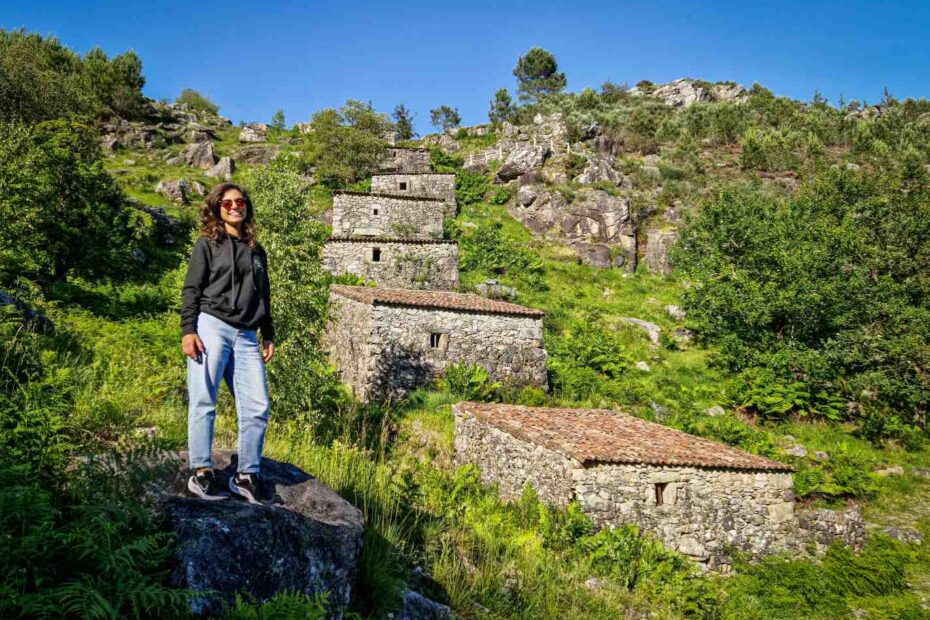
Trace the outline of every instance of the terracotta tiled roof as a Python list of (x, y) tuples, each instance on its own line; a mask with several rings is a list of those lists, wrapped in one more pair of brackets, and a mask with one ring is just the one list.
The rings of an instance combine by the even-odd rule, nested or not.
[(502, 301), (489, 299), (478, 295), (443, 291), (431, 291), (358, 286), (332, 285), (330, 290), (336, 294), (357, 301), (373, 305), (378, 304), (468, 311), (481, 313), (538, 317), (545, 316), (542, 311)]
[(365, 196), (383, 198), (421, 202), (438, 202), (445, 203), (446, 201), (440, 198), (422, 197), (417, 197), (413, 196), (383, 193), (363, 192), (344, 190), (337, 190), (332, 192), (334, 196), (343, 195)]
[(380, 243), (424, 244), (457, 244), (455, 240), (439, 239), (426, 239), (404, 238), (385, 236), (373, 236), (355, 235), (357, 236), (339, 237), (330, 237), (326, 242), (352, 242), (369, 243), (373, 242)]
[(588, 465), (601, 463), (628, 464), (646, 464), (668, 466), (687, 466), (762, 471), (794, 471), (790, 466), (730, 446), (692, 435), (632, 416), (608, 410), (553, 408), (462, 402), (453, 407), (457, 412), (474, 415), (478, 419), (522, 440), (554, 450)]

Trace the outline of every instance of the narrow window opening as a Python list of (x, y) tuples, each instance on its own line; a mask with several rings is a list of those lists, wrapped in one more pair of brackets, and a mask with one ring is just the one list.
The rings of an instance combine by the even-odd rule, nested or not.
[(430, 347), (436, 349), (441, 348), (442, 333), (432, 332), (430, 335)]
[(377, 247), (373, 247), (375, 248), (372, 248), (372, 262), (380, 262), (381, 258), (381, 249)]
[(373, 207), (372, 210), (372, 215), (376, 216), (379, 215), (379, 208), (377, 207)]
[(407, 183), (406, 181), (402, 181), (400, 182), (399, 183), (399, 190), (406, 191), (407, 189)]
[(663, 505), (665, 499), (664, 497), (666, 488), (669, 483), (655, 483), (654, 487), (655, 493), (655, 505)]

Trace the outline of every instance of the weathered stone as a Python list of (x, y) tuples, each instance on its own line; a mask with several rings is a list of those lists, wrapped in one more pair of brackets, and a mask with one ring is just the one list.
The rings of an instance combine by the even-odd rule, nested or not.
[(661, 327), (653, 323), (641, 319), (630, 317), (620, 317), (619, 320), (623, 322), (637, 326), (644, 331), (652, 344), (656, 345), (660, 344)]
[(822, 509), (799, 511), (797, 531), (792, 539), (798, 547), (802, 547), (806, 544), (813, 543), (819, 551), (829, 546), (833, 541), (838, 540), (857, 550), (861, 549), (866, 535), (865, 524), (862, 518), (861, 512), (857, 506), (851, 506), (843, 510), (836, 510)]
[[(311, 595), (328, 591), (332, 617), (338, 618), (349, 601), (351, 584), (356, 572), (363, 539), (363, 520), (361, 512), (320, 482), (295, 466), (263, 458), (261, 464), (263, 505), (254, 505), (233, 499), (218, 502), (182, 497), (189, 472), (186, 453), (179, 453), (176, 473), (162, 502), (167, 528), (177, 536), (176, 564), (171, 574), (172, 585), (202, 593), (191, 599), (191, 612), (198, 616), (215, 615), (234, 603), (237, 592), (264, 601), (281, 592), (299, 592)], [(213, 459), (223, 483), (235, 472), (237, 456), (231, 451), (215, 451)]]
[(371, 181), (371, 192), (375, 193), (438, 199), (445, 201), (446, 205), (444, 212), (445, 218), (454, 218), (456, 210), (455, 174), (423, 173), (416, 174), (394, 173), (373, 175)]
[(205, 173), (208, 177), (221, 178), (224, 180), (230, 180), (236, 168), (234, 161), (229, 157), (227, 156), (222, 158), (212, 167)]
[(829, 454), (824, 451), (814, 451), (814, 458), (819, 461), (829, 461), (830, 459)]
[(235, 160), (240, 163), (249, 164), (267, 164), (277, 157), (281, 149), (278, 145), (251, 145), (238, 148), (235, 154)]
[(388, 613), (387, 618), (394, 620), (451, 620), (455, 617), (450, 608), (425, 597), (416, 591), (405, 589), (402, 594), (402, 607), (397, 611)]
[(181, 151), (180, 155), (187, 165), (207, 170), (213, 167), (216, 162), (212, 142), (206, 141), (192, 144), (186, 147)]
[(687, 316), (685, 312), (680, 306), (676, 305), (667, 305), (666, 310), (669, 316), (675, 320), (680, 321), (684, 320)]
[(185, 162), (183, 158), (179, 156), (173, 156), (165, 160), (165, 163), (170, 166), (181, 166), (185, 164)]
[(583, 184), (591, 184), (601, 182), (607, 182), (616, 185), (620, 185), (623, 181), (623, 175), (612, 167), (612, 162), (609, 158), (594, 156), (596, 157), (589, 158), (587, 164), (582, 173), (574, 178), (575, 182)]
[(895, 476), (903, 476), (905, 472), (902, 466), (896, 465), (893, 465), (878, 469), (874, 471), (875, 475), (882, 476), (882, 477), (894, 475)]
[(644, 253), (643, 261), (650, 272), (661, 274), (668, 274), (671, 270), (671, 266), (669, 260), (669, 252), (677, 240), (678, 234), (676, 230), (653, 230), (647, 232), (646, 248)]
[(538, 189), (531, 185), (521, 185), (517, 192), (517, 199), (523, 207), (530, 207), (539, 195)]
[(196, 127), (191, 130), (189, 136), (190, 141), (195, 143), (198, 142), (203, 142), (217, 139), (217, 133), (213, 128), (205, 127)]
[(511, 152), (498, 171), (496, 177), (496, 181), (502, 183), (512, 180), (530, 171), (541, 167), (550, 153), (550, 149), (545, 146), (529, 146), (517, 148)]
[(705, 410), (706, 414), (711, 417), (718, 417), (726, 414), (725, 409), (719, 405), (715, 405)]
[(266, 124), (258, 123), (254, 123), (241, 128), (239, 136), (239, 142), (246, 143), (265, 142), (268, 138), (268, 127)]
[(660, 99), (670, 106), (675, 107), (686, 107), (699, 102), (720, 102), (743, 103), (749, 98), (746, 89), (737, 84), (729, 83), (720, 83), (712, 84), (682, 77), (666, 84), (654, 85), (648, 88), (635, 88), (631, 90), (632, 94), (645, 94)]
[(500, 284), (497, 280), (489, 279), (481, 283), (476, 286), (476, 292), (484, 296), (494, 299), (514, 300), (518, 293), (516, 288)]
[(803, 446), (798, 444), (789, 447), (784, 450), (784, 453), (789, 456), (800, 458), (806, 458), (808, 454), (807, 449)]
[(161, 181), (155, 188), (155, 192), (178, 204), (188, 204), (192, 196), (196, 195), (203, 196), (205, 193), (205, 189), (199, 182), (192, 182), (186, 179), (182, 179), (171, 181)]
[(393, 239), (377, 239), (372, 240), (356, 239), (331, 239), (323, 247), (323, 268), (333, 274), (352, 273), (381, 286), (415, 289), (440, 290), (455, 290), (459, 285), (458, 248), (455, 242), (438, 241), (434, 243), (412, 242)]
[(448, 207), (446, 202), (441, 199), (357, 192), (340, 191), (333, 193), (333, 236), (338, 237), (371, 236), (404, 239), (441, 239), (443, 235), (443, 223)]
[(930, 478), (930, 468), (926, 468), (914, 467), (911, 471), (913, 475), (922, 478)]
[(635, 368), (641, 371), (646, 372), (650, 372), (651, 370), (649, 364), (645, 361), (640, 360), (635, 363)]
[(611, 268), (614, 264), (611, 255), (611, 247), (605, 244), (595, 244), (580, 242), (570, 245), (576, 254), (580, 263), (602, 269)]
[(101, 149), (109, 151), (113, 151), (117, 150), (120, 146), (119, 139), (117, 135), (105, 135), (101, 141)]
[(924, 539), (923, 534), (918, 530), (916, 528), (904, 526), (887, 526), (882, 530), (885, 534), (894, 539), (905, 543), (918, 545), (922, 543)]
[(692, 342), (694, 337), (694, 333), (689, 329), (679, 326), (674, 329), (672, 336), (675, 342), (679, 344), (688, 344)]
[(383, 173), (406, 173), (411, 174), (430, 173), (432, 169), (431, 167), (429, 150), (424, 148), (412, 148), (392, 147), (387, 149), (378, 169)]

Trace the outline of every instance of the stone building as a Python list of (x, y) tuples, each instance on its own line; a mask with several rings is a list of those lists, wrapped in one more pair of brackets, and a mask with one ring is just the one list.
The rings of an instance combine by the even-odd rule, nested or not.
[(410, 239), (441, 239), (443, 235), (443, 222), (446, 204), (443, 200), (435, 198), (346, 191), (338, 191), (333, 193), (333, 214), (332, 225), (334, 237), (347, 237), (370, 236)]
[(546, 386), (545, 351), (543, 347), (542, 311), (471, 294), (333, 285), (330, 294), (331, 317), (324, 336), (324, 346), (344, 381), (361, 401), (398, 397), (412, 389), (429, 384), (451, 363), (467, 363), (485, 367), (493, 379), (507, 384)]
[(329, 238), (323, 249), (323, 268), (334, 275), (352, 273), (380, 286), (414, 289), (452, 290), (457, 288), (459, 283), (458, 258), (458, 247), (454, 241), (435, 239), (401, 240), (391, 237), (353, 237), (337, 238)]
[(599, 527), (632, 523), (658, 536), (665, 544), (713, 570), (729, 565), (728, 546), (756, 556), (774, 550), (799, 547), (790, 466), (631, 416), (608, 410), (543, 408), (465, 402), (454, 405), (456, 462), (478, 464), (485, 482), (497, 484), (502, 498), (517, 499), (526, 484), (531, 484), (542, 501), (560, 506), (576, 500), (582, 509)]
[(441, 199), (446, 203), (445, 218), (453, 218), (456, 213), (455, 175), (443, 173), (391, 173), (373, 175), (371, 182), (371, 191), (374, 193), (436, 198)]
[(431, 172), (431, 167), (429, 150), (425, 148), (415, 148), (395, 147), (393, 146), (386, 149), (385, 155), (380, 164), (380, 171), (384, 173), (427, 173)]

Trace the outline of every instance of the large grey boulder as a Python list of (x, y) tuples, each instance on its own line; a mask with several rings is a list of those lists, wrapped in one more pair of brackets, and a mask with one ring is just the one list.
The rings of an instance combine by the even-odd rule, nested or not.
[(454, 615), (449, 607), (434, 601), (413, 590), (405, 589), (402, 595), (402, 604), (400, 609), (387, 615), (390, 620), (453, 620)]
[(654, 345), (659, 345), (660, 341), (661, 327), (654, 323), (649, 322), (642, 319), (631, 317), (620, 317), (619, 320), (623, 322), (636, 326), (645, 332), (650, 341)]
[(583, 184), (591, 184), (601, 182), (606, 182), (616, 185), (620, 185), (624, 179), (622, 173), (614, 169), (610, 158), (596, 156), (588, 159), (587, 164), (581, 174), (577, 175), (574, 179), (575, 182)]
[(646, 239), (646, 247), (643, 256), (643, 261), (650, 272), (661, 274), (666, 274), (671, 273), (670, 252), (678, 238), (678, 234), (676, 230), (652, 230), (647, 232)]
[(189, 145), (182, 150), (180, 155), (187, 165), (207, 170), (213, 167), (216, 162), (212, 141), (207, 140)]
[[(170, 577), (172, 585), (202, 593), (191, 600), (191, 612), (198, 616), (215, 615), (234, 603), (237, 592), (263, 602), (282, 592), (298, 592), (312, 595), (328, 591), (331, 618), (339, 618), (349, 601), (351, 584), (356, 575), (364, 529), (362, 513), (327, 486), (295, 466), (265, 458), (261, 461), (263, 505), (253, 505), (237, 499), (208, 501), (183, 497), (187, 476), (187, 454), (177, 453), (178, 467), (161, 502), (166, 529), (177, 535), (176, 563)], [(237, 460), (234, 451), (214, 451), (214, 462), (225, 485), (235, 472)]]
[(155, 188), (156, 193), (178, 204), (188, 204), (192, 196), (202, 196), (207, 192), (202, 184), (184, 179), (170, 181), (161, 181)]
[(280, 151), (280, 147), (276, 146), (267, 146), (253, 145), (239, 148), (235, 154), (235, 158), (239, 163), (252, 164), (267, 164), (277, 156)]
[(243, 143), (250, 143), (267, 141), (268, 126), (266, 124), (258, 123), (254, 123), (244, 127), (240, 130), (239, 141)]
[(642, 89), (638, 87), (631, 90), (631, 94), (647, 94), (663, 101), (671, 107), (686, 107), (701, 102), (719, 102), (744, 103), (748, 98), (748, 94), (745, 88), (735, 83), (725, 82), (713, 84), (688, 78), (681, 78), (665, 84), (654, 85), (648, 88)]
[(227, 156), (222, 158), (212, 167), (205, 173), (208, 177), (220, 178), (224, 180), (229, 180), (235, 170), (235, 162), (229, 157)]
[(515, 149), (510, 153), (497, 173), (496, 178), (497, 182), (504, 183), (517, 178), (530, 171), (541, 167), (550, 153), (550, 149), (546, 146), (523, 146)]

